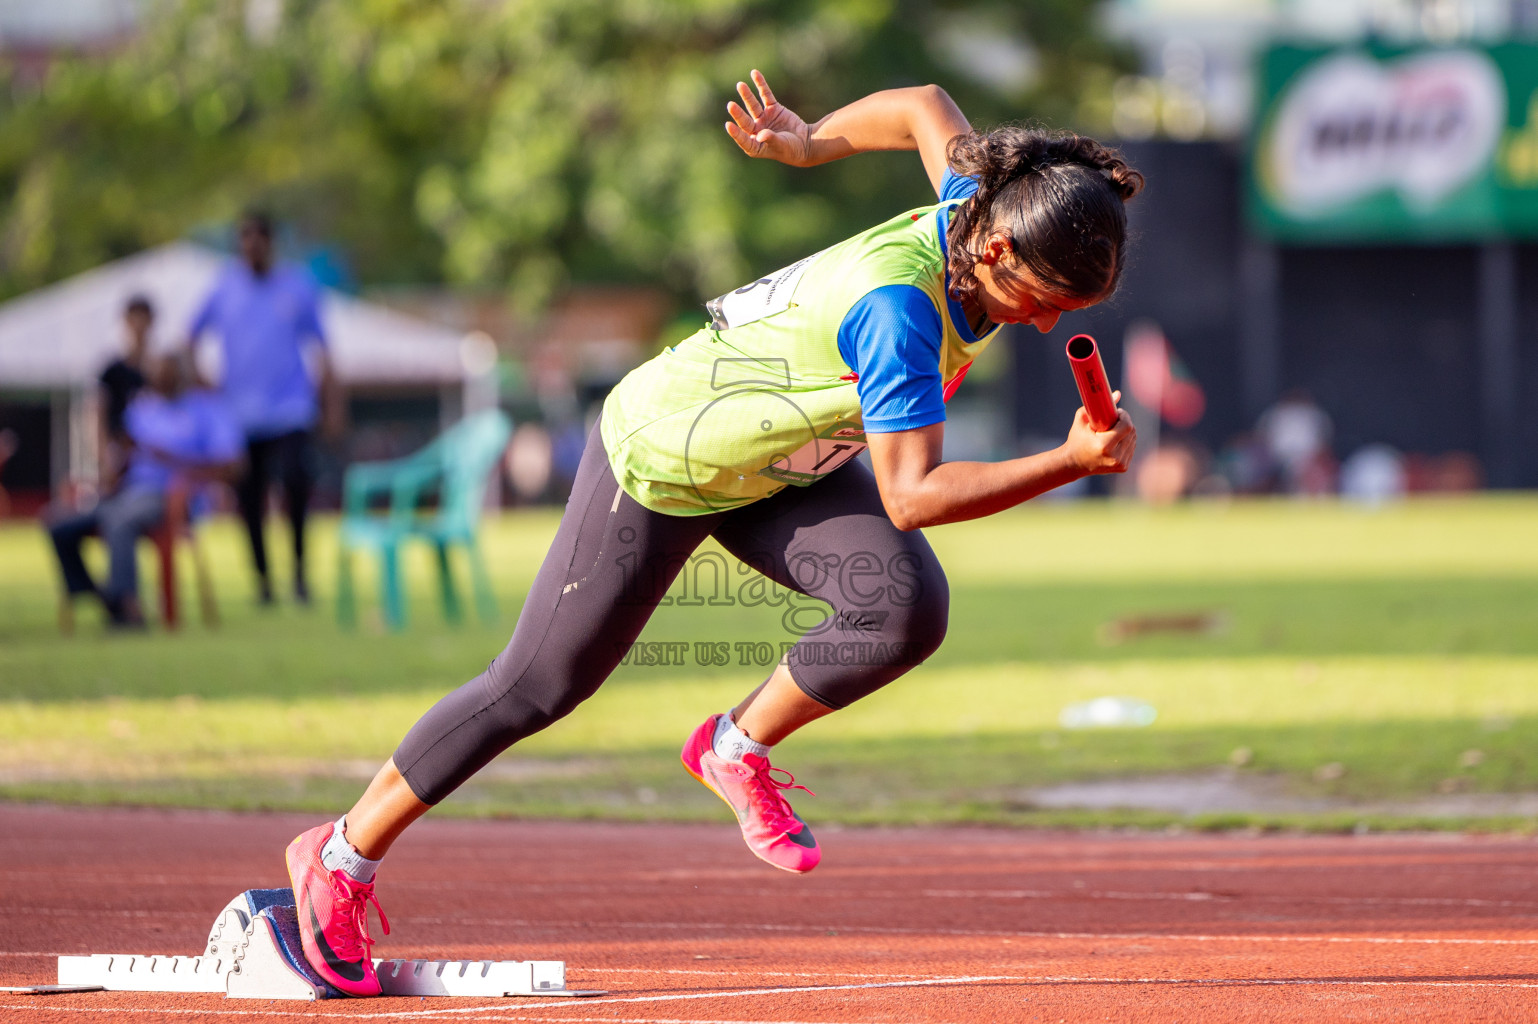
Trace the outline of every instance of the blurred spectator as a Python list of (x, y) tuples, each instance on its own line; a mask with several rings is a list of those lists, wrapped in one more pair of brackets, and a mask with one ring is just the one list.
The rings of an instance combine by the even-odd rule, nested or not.
[(1373, 444), (1359, 449), (1346, 459), (1340, 469), (1340, 490), (1343, 497), (1368, 504), (1379, 504), (1402, 497), (1407, 489), (1407, 475), (1404, 457), (1395, 449), (1385, 444)]
[(519, 426), (513, 433), (505, 455), (505, 468), (515, 494), (521, 503), (537, 502), (549, 488), (553, 466), (553, 445), (549, 432), (540, 424), (525, 423)]
[(145, 385), (143, 370), (154, 313), (151, 303), (144, 296), (133, 296), (124, 308), (125, 352), (105, 367), (99, 377), (102, 394), (101, 415), (99, 431), (99, 490), (104, 496), (116, 490), (127, 463), (128, 445), (123, 418), (131, 401)]
[(552, 475), (562, 493), (568, 493), (575, 479), (584, 444), (584, 424), (580, 421), (568, 421), (558, 425), (551, 424), (552, 434)]
[[(101, 600), (114, 626), (137, 626), (143, 622), (138, 600), (136, 545), (138, 537), (155, 529), (165, 516), (168, 494), (174, 489), (185, 491), (207, 481), (234, 479), (242, 456), (242, 436), (238, 426), (217, 397), (205, 391), (188, 391), (181, 359), (164, 355), (147, 363), (147, 387), (130, 403), (124, 414), (124, 435), (131, 448), (120, 489), (89, 511), (60, 518), (49, 525), (68, 595), (93, 594)], [(93, 533), (99, 533), (108, 548), (109, 574), (105, 585), (99, 587), (90, 576), (81, 556), (82, 541)]]
[(20, 446), (19, 438), (15, 430), (8, 428), (0, 429), (0, 520), (10, 515), (11, 507), (11, 498), (3, 483), (3, 475), (6, 464), (16, 452)]
[(1214, 474), (1226, 481), (1229, 492), (1236, 494), (1261, 494), (1274, 490), (1277, 470), (1266, 442), (1257, 433), (1247, 432), (1233, 437), (1215, 459)]
[(1328, 414), (1313, 401), (1306, 391), (1296, 390), (1287, 394), (1260, 417), (1256, 429), (1272, 459), (1280, 468), (1283, 486), (1287, 492), (1295, 494), (1323, 494), (1333, 490), (1335, 467), (1330, 445), (1334, 427)]
[[(238, 504), (247, 528), (261, 603), (273, 601), (263, 524), (267, 494), (273, 475), (282, 481), (293, 544), (295, 598), (305, 604), (309, 599), (304, 560), (304, 539), (308, 505), (314, 482), (312, 432), (320, 419), (329, 437), (339, 435), (341, 410), (319, 314), (319, 290), (312, 278), (301, 268), (274, 261), (273, 223), (264, 213), (248, 213), (239, 228), (240, 259), (227, 265), (201, 306), (189, 330), (189, 348), (210, 330), (221, 338), (224, 369), (221, 391), (244, 433), (246, 448), (246, 474), (237, 487)], [(319, 368), (319, 386), (304, 362), (307, 347), (315, 353)]]
[(1435, 456), (1412, 454), (1406, 458), (1407, 489), (1413, 492), (1464, 493), (1479, 489), (1483, 484), (1483, 469), (1475, 455), (1465, 452), (1450, 452)]
[(1163, 444), (1147, 454), (1136, 466), (1136, 490), (1141, 499), (1151, 504), (1160, 505), (1171, 504), (1189, 494), (1201, 476), (1202, 460), (1200, 454), (1189, 445), (1175, 442)]

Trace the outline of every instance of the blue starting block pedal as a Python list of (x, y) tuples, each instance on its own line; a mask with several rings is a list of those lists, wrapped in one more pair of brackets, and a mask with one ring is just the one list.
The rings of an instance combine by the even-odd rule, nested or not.
[[(58, 957), (58, 981), (60, 986), (98, 986), (106, 990), (172, 992), (221, 992), (232, 998), (315, 1000), (343, 996), (320, 977), (304, 957), (292, 890), (286, 889), (257, 889), (239, 894), (223, 909), (210, 930), (204, 953), (196, 956), (105, 954)], [(374, 960), (384, 995), (493, 997), (512, 996), (576, 997), (603, 995), (603, 991), (566, 989), (564, 961), (474, 961)]]

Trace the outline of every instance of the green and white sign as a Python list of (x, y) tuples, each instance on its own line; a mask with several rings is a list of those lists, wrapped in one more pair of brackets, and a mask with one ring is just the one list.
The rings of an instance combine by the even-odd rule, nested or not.
[(1538, 237), (1538, 47), (1516, 44), (1487, 47), (1312, 49), (1286, 46), (1270, 49), (1262, 63), (1259, 113), (1252, 145), (1249, 202), (1252, 223), (1260, 233), (1284, 241), (1474, 241), (1505, 237)]

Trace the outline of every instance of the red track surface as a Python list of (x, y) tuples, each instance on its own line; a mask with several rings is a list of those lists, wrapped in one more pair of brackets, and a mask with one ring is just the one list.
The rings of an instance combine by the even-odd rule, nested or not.
[[(804, 879), (779, 873), (751, 858), (731, 827), (427, 820), (400, 841), (383, 872), (379, 891), (395, 931), (375, 948), (380, 957), (566, 959), (571, 986), (610, 989), (608, 997), (581, 1001), (388, 999), (300, 1004), (152, 994), (0, 995), (4, 1022), (211, 1021), (262, 1024), (321, 1017), (377, 1022), (448, 1021), (852, 1022), (1538, 1020), (1538, 845), (1522, 840), (1446, 836), (1266, 838), (1049, 834), (995, 830), (821, 830), (824, 865)], [(61, 952), (198, 953), (216, 911), (242, 888), (283, 886), (282, 847), (312, 819), (293, 816), (0, 806), (0, 985), (51, 982)]]

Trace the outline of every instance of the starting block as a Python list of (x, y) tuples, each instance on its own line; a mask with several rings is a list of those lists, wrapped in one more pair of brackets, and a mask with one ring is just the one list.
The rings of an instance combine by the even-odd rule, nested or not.
[[(222, 993), (231, 998), (316, 1000), (343, 996), (316, 973), (303, 955), (293, 892), (288, 889), (249, 890), (232, 899), (211, 927), (204, 953), (194, 956), (103, 954), (58, 957), (59, 986), (93, 986), (117, 991)], [(385, 996), (461, 996), (482, 998), (510, 996), (577, 997), (604, 995), (604, 991), (566, 989), (564, 961), (470, 961), (375, 959), (374, 964)]]

